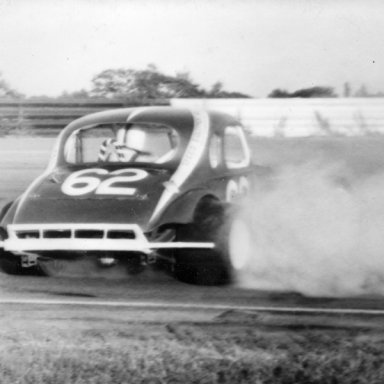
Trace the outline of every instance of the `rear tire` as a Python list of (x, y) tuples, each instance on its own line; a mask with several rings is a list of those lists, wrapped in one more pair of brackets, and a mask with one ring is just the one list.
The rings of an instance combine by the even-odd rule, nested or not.
[(227, 237), (225, 233), (230, 219), (226, 211), (226, 207), (216, 200), (210, 199), (206, 199), (200, 206), (195, 215), (194, 223), (179, 226), (176, 231), (176, 241), (191, 242), (215, 242), (215, 249), (182, 249), (175, 252), (175, 257), (174, 274), (177, 279), (187, 283), (199, 285), (223, 285), (231, 282), (232, 274), (229, 258)]

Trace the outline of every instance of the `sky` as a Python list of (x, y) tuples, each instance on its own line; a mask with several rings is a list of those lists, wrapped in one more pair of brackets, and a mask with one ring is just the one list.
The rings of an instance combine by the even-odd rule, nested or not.
[(372, 92), (384, 91), (384, 0), (140, 0), (0, 0), (0, 71), (7, 82), (14, 88), (28, 96), (37, 95), (57, 96), (63, 92), (90, 88), (92, 77), (105, 69), (114, 68), (143, 69), (152, 62), (164, 73), (174, 75), (178, 72), (188, 71), (194, 81), (208, 89), (217, 81), (223, 82), (225, 90), (242, 92), (255, 97), (265, 97), (274, 89), (278, 88), (290, 91), (318, 85), (334, 87), (337, 93), (342, 93), (343, 84), (348, 81), (354, 91), (364, 85)]

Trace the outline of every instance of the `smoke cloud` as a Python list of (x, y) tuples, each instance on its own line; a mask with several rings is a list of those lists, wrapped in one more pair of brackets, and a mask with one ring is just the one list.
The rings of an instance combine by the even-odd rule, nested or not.
[(384, 294), (384, 173), (371, 174), (363, 178), (356, 178), (341, 161), (337, 166), (317, 161), (310, 164), (288, 166), (276, 173), (271, 178), (256, 182), (256, 189), (247, 201), (243, 202), (243, 208), (238, 218), (248, 224), (249, 236), (241, 236), (241, 246), (237, 246), (232, 249), (232, 257), (248, 255), (248, 265), (244, 272), (238, 271), (238, 284), (244, 287), (295, 291), (311, 296), (331, 296), (338, 297), (363, 294)]

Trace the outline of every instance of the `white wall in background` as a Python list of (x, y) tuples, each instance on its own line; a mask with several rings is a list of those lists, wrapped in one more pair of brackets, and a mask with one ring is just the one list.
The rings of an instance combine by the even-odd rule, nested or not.
[(334, 135), (358, 135), (374, 133), (384, 133), (384, 98), (333, 98), (303, 99), (297, 98), (277, 99), (271, 98), (269, 99), (171, 99), (171, 105), (181, 107), (199, 107), (226, 112), (239, 118), (251, 134), (262, 136), (287, 136)]

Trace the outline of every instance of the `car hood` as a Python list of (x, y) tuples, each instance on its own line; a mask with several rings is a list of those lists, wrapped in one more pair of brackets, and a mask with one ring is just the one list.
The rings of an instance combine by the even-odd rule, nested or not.
[(113, 169), (99, 168), (57, 171), (43, 177), (32, 185), (21, 200), (14, 217), (13, 223), (98, 223), (130, 223), (139, 224), (144, 231), (148, 228), (149, 221), (164, 189), (164, 184), (170, 177), (172, 173), (170, 169), (142, 169), (127, 167), (123, 169)]

